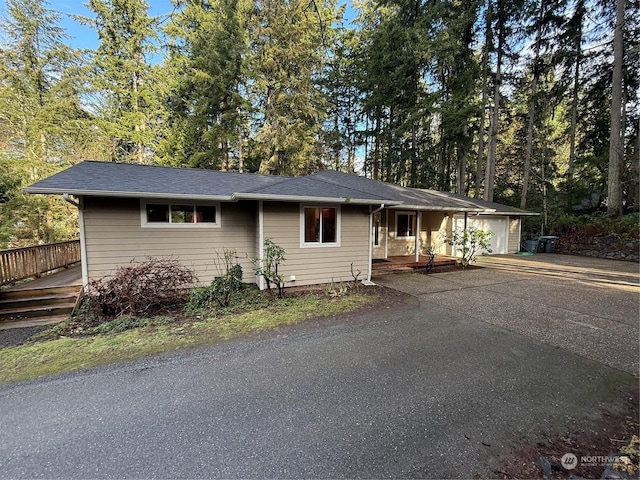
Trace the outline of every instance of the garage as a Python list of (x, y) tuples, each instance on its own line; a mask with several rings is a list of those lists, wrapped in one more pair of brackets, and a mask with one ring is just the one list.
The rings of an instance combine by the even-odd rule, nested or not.
[[(467, 215), (467, 228), (474, 227), (477, 229), (486, 231), (489, 230), (493, 232), (491, 239), (492, 254), (500, 254), (513, 253), (517, 250), (519, 243), (520, 223), (520, 219), (507, 216), (485, 215)], [(453, 228), (461, 230), (465, 227), (464, 215), (454, 215), (454, 221)], [(516, 236), (516, 238), (509, 239), (511, 225), (511, 234)]]

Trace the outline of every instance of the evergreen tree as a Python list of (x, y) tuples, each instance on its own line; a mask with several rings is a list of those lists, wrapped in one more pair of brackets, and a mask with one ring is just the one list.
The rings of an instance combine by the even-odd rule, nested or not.
[(260, 159), (259, 172), (274, 174), (299, 174), (314, 171), (321, 166), (322, 149), (319, 143), (321, 127), (325, 118), (328, 105), (320, 84), (326, 60), (326, 31), (336, 19), (336, 7), (332, 0), (310, 2), (305, 0), (257, 0), (251, 22), (249, 75), (251, 79), (249, 86), (253, 114), (251, 120), (252, 130), (256, 132), (251, 145), (251, 155)]
[(368, 148), (365, 168), (371, 172), (374, 178), (405, 184), (415, 185), (420, 184), (422, 136), (425, 131), (424, 124), (430, 122), (433, 103), (426, 93), (423, 81), (425, 43), (424, 24), (424, 11), (421, 3), (413, 0), (396, 0), (378, 3), (374, 1), (362, 5), (363, 10), (357, 21), (360, 25), (358, 50), (356, 54), (361, 70), (359, 87), (363, 101), (362, 106), (366, 124), (370, 125), (366, 130)]
[(111, 144), (111, 159), (115, 161), (134, 161), (140, 163), (149, 163), (153, 152), (154, 126), (158, 113), (156, 107), (157, 93), (154, 89), (153, 70), (149, 62), (149, 56), (155, 49), (153, 42), (157, 37), (156, 28), (157, 20), (148, 16), (149, 6), (145, 0), (89, 0), (87, 5), (95, 14), (95, 18), (82, 20), (96, 29), (101, 44), (95, 53), (95, 74), (93, 78), (93, 85), (98, 97), (98, 108), (101, 119), (99, 123)]
[(540, 109), (540, 104), (550, 105), (550, 92), (538, 92), (541, 80), (550, 70), (553, 66), (552, 60), (555, 53), (552, 49), (556, 46), (556, 30), (561, 21), (559, 11), (560, 5), (552, 0), (541, 0), (532, 4), (535, 19), (530, 29), (533, 34), (533, 57), (531, 61), (531, 81), (528, 111), (525, 162), (523, 166), (523, 176), (521, 192), (520, 208), (526, 209), (530, 183), (530, 178), (534, 153), (534, 148), (536, 124), (536, 116), (541, 114)]
[(568, 43), (568, 48), (564, 49), (562, 61), (565, 65), (563, 82), (570, 87), (570, 123), (568, 135), (569, 139), (569, 153), (566, 177), (566, 208), (568, 212), (572, 212), (574, 200), (574, 180), (577, 150), (579, 96), (581, 88), (581, 73), (584, 54), (582, 46), (584, 35), (584, 26), (586, 11), (585, 0), (576, 0), (573, 6), (573, 12), (566, 20), (564, 31), (561, 40), (563, 45)]
[(243, 168), (242, 150), (246, 103), (241, 93), (246, 87), (247, 81), (245, 75), (248, 47), (247, 20), (250, 4), (247, 0), (173, 1), (177, 11), (165, 31), (170, 38), (168, 68), (173, 79), (168, 98), (170, 132), (160, 153), (164, 163), (226, 170)]
[(342, 23), (340, 27), (333, 32), (336, 38), (331, 41), (333, 48), (324, 75), (322, 84), (329, 103), (329, 108), (322, 135), (322, 142), (324, 146), (323, 163), (333, 169), (351, 172), (356, 172), (356, 149), (363, 144), (359, 136), (358, 124), (362, 116), (360, 91), (358, 87), (360, 70), (358, 69), (356, 53), (358, 38), (355, 29), (347, 27)]
[(436, 21), (442, 24), (442, 28), (434, 38), (431, 50), (438, 60), (437, 67), (437, 75), (440, 79), (441, 89), (440, 113), (441, 119), (440, 148), (441, 174), (439, 188), (446, 191), (450, 190), (453, 183), (456, 193), (466, 194), (468, 190), (466, 174), (473, 139), (471, 131), (477, 115), (477, 107), (475, 103), (480, 69), (472, 48), (475, 44), (474, 27), (478, 18), (479, 2), (470, 0), (439, 3), (440, 10), (437, 14)]
[(2, 34), (6, 40), (0, 54), (0, 247), (32, 245), (70, 238), (77, 235), (75, 209), (58, 198), (29, 196), (23, 193), (22, 187), (54, 173), (83, 157), (86, 153), (93, 150), (94, 140), (90, 133), (91, 117), (81, 108), (80, 99), (85, 78), (80, 55), (65, 44), (66, 34), (58, 25), (59, 14), (49, 8), (44, 0), (8, 0), (6, 4), (7, 17), (2, 19)]

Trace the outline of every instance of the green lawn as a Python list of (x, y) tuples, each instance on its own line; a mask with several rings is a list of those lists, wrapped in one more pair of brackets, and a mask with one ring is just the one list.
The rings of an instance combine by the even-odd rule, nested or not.
[(19, 346), (0, 349), (0, 383), (6, 383), (62, 373), (141, 357), (180, 348), (199, 345), (208, 345), (277, 327), (296, 324), (306, 320), (352, 311), (368, 303), (376, 301), (375, 297), (362, 294), (353, 294), (336, 298), (322, 297), (302, 297), (279, 300), (267, 307), (241, 313), (209, 318), (205, 317), (189, 321), (177, 321), (173, 323), (140, 327), (121, 332), (86, 336), (63, 337), (35, 342)]

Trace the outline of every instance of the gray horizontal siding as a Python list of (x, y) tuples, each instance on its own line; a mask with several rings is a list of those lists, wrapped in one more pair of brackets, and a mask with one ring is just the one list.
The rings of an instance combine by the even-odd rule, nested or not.
[(238, 261), (243, 267), (245, 281), (251, 282), (255, 281), (251, 259), (255, 253), (256, 206), (253, 202), (230, 203), (221, 203), (220, 214), (221, 228), (142, 228), (140, 218), (140, 201), (135, 199), (90, 198), (83, 198), (88, 276), (90, 280), (113, 274), (118, 267), (127, 265), (132, 260), (141, 261), (148, 257), (175, 257), (182, 263), (195, 271), (201, 283), (209, 283), (219, 272), (216, 263), (220, 264), (218, 253), (222, 254), (224, 249), (233, 249), (237, 252)]
[[(279, 270), (285, 277), (287, 286), (302, 285), (309, 285), (352, 280), (351, 263), (353, 262), (355, 271), (361, 270), (360, 281), (365, 277), (368, 266), (369, 232), (369, 219), (367, 207), (342, 205), (341, 210), (341, 236), (340, 247), (300, 247), (300, 206), (296, 203), (280, 203), (264, 202), (264, 236), (284, 248), (286, 260)], [(296, 282), (288, 281), (291, 275), (296, 275)]]

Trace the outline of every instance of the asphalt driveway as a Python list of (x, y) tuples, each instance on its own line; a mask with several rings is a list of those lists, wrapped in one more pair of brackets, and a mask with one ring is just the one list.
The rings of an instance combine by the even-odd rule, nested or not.
[(377, 283), (415, 295), (425, 304), (438, 306), (518, 333), (636, 375), (639, 371), (640, 275), (638, 264), (594, 258), (552, 254), (541, 254), (530, 256), (506, 255), (479, 257), (478, 264), (484, 268), (458, 272), (436, 274), (425, 277), (418, 274), (397, 274), (383, 276), (375, 279)]
[[(381, 308), (355, 319), (309, 324), (263, 336), (55, 378), (0, 388), (0, 478), (467, 478), (487, 475), (514, 440), (562, 430), (597, 413), (603, 404), (614, 409), (617, 386), (635, 381), (631, 376), (588, 357), (493, 324), (477, 313), (490, 308), (490, 298), (470, 314), (449, 306), (446, 295), (435, 290), (415, 292), (420, 300), (397, 308)], [(453, 275), (438, 281), (435, 276), (415, 278), (414, 285), (461, 282), (459, 290), (448, 288), (448, 294), (486, 288), (484, 297), (513, 296), (514, 274), (494, 268), (484, 270), (484, 279), (466, 271), (460, 277), (476, 278), (474, 285)], [(544, 289), (543, 278), (528, 278), (528, 288)], [(460, 303), (470, 302), (468, 295), (459, 298)], [(505, 308), (500, 302), (492, 310)]]

